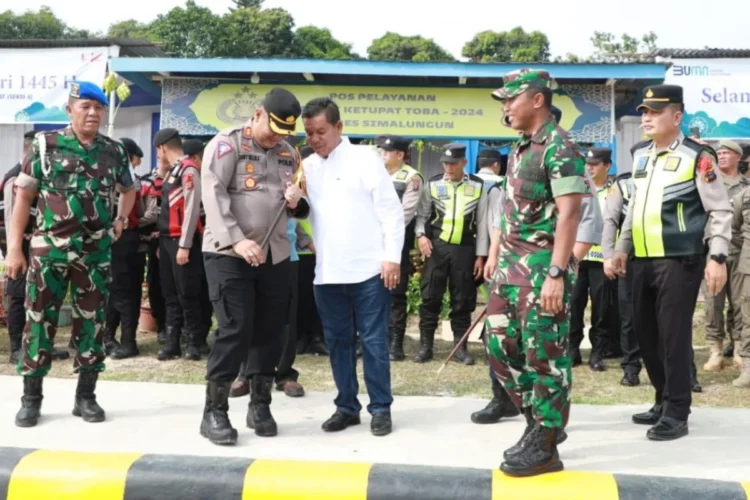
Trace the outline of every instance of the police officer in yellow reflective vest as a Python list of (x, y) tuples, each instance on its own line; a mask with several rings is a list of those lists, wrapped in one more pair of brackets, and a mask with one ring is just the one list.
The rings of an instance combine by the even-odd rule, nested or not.
[(655, 392), (655, 405), (646, 412), (633, 415), (633, 423), (652, 426), (647, 433), (648, 439), (660, 441), (677, 439), (687, 435), (692, 395), (691, 388), (692, 318), (701, 282), (705, 276), (707, 292), (716, 295), (726, 283), (726, 262), (731, 233), (732, 212), (714, 150), (684, 136), (680, 130), (684, 109), (682, 87), (672, 85), (646, 87), (641, 106), (643, 131), (650, 139), (635, 148), (633, 162), (633, 191), (613, 262), (617, 274), (624, 275), (628, 252), (634, 247), (633, 278), (634, 328), (638, 335), (644, 363)]
[[(602, 247), (596, 243), (580, 261), (572, 298), (570, 335), (571, 349), (571, 358), (574, 366), (581, 364), (580, 345), (584, 336), (584, 313), (590, 295), (591, 301), (591, 326), (589, 333), (592, 348), (588, 363), (591, 371), (606, 371), (603, 360), (605, 352), (609, 349), (610, 337), (617, 334), (616, 325), (612, 316), (613, 311), (611, 307), (614, 283), (606, 278), (603, 271)], [(612, 181), (607, 175), (611, 165), (611, 148), (592, 148), (586, 158), (587, 169), (592, 178), (599, 209), (603, 211), (606, 203), (607, 194)]]
[[(426, 259), (421, 283), (420, 332), (421, 349), (413, 360), (419, 364), (432, 360), (434, 336), (442, 307), (442, 301), (447, 285), (449, 290), (451, 307), (450, 320), (455, 344), (471, 326), (471, 315), (476, 307), (477, 291), (476, 280), (482, 276), (484, 263), (489, 248), (489, 238), (486, 219), (488, 210), (487, 197), (484, 193), (484, 182), (479, 176), (466, 174), (464, 170), (466, 163), (466, 146), (456, 143), (445, 145), (441, 159), (445, 173), (431, 177), (422, 193), (417, 213), (416, 234), (421, 253)], [(475, 364), (464, 345), (457, 350), (453, 360), (468, 365)]]
[(394, 361), (402, 361), (405, 357), (403, 345), (407, 321), (407, 293), (412, 267), (410, 251), (415, 248), (415, 236), (416, 214), (417, 208), (424, 183), (424, 178), (418, 171), (404, 162), (409, 151), (410, 141), (401, 137), (389, 135), (379, 137), (376, 141), (380, 148), (383, 161), (391, 177), (404, 211), (405, 235), (401, 259), (401, 278), (397, 287), (391, 291), (390, 342), (390, 359)]

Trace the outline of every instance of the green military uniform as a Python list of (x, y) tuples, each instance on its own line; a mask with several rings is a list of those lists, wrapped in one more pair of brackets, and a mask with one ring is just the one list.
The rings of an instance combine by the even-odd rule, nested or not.
[[(498, 265), (487, 310), (486, 326), (489, 333), (488, 349), (492, 367), (518, 408), (522, 408), (527, 420), (527, 428), (521, 441), (506, 452), (502, 470), (512, 474), (527, 474), (539, 471), (561, 470), (562, 466), (556, 451), (555, 443), (566, 421), (570, 406), (571, 362), (568, 351), (569, 315), (568, 305), (576, 271), (575, 258), (571, 255), (565, 271), (551, 265), (557, 222), (556, 198), (568, 195), (583, 195), (587, 193), (584, 157), (566, 132), (558, 126), (551, 115), (533, 135), (523, 134), (510, 153), (507, 175), (505, 209), (500, 220), (501, 233)], [(550, 79), (548, 72), (523, 69), (504, 76), (504, 86), (492, 94), (499, 100), (513, 99), (528, 91), (544, 94), (549, 87)], [(563, 309), (554, 315), (541, 310), (540, 298), (542, 286), (549, 276), (564, 280)]]
[[(654, 140), (640, 143), (633, 151), (633, 191), (617, 248), (619, 259), (634, 249), (633, 276), (633, 306), (634, 328), (638, 335), (643, 360), (655, 392), (655, 404), (649, 411), (632, 416), (635, 423), (652, 426), (647, 433), (648, 439), (661, 441), (679, 438), (688, 434), (687, 422), (691, 405), (692, 316), (706, 265), (706, 241), (708, 241), (710, 258), (720, 263), (726, 260), (731, 231), (731, 208), (717, 165), (716, 153), (710, 148), (687, 138), (675, 127), (673, 133), (660, 139), (669, 143), (658, 148)], [(640, 109), (646, 109), (650, 113), (675, 113), (668, 105), (682, 106), (682, 87), (670, 85), (647, 87)]]
[[(111, 247), (114, 238), (112, 201), (114, 189), (124, 192), (135, 189), (128, 158), (124, 145), (98, 133), (91, 145), (82, 145), (71, 126), (60, 130), (40, 133), (35, 138), (30, 153), (25, 156), (16, 186), (38, 194), (38, 211), (31, 243), (26, 295), (27, 321), (23, 337), (23, 358), (16, 369), (24, 378), (25, 387), (24, 406), (41, 404), (41, 380), (50, 370), (52, 345), (56, 332), (60, 308), (70, 288), (73, 321), (72, 342), (77, 351), (74, 361), (74, 371), (81, 373), (74, 414), (80, 416), (82, 406), (85, 418), (86, 409), (79, 397), (91, 404), (97, 373), (105, 369), (102, 342), (107, 300), (109, 295)], [(71, 97), (107, 102), (101, 90), (88, 83), (73, 84)], [(28, 420), (22, 418), (16, 423), (23, 426), (36, 424), (36, 418)], [(101, 414), (91, 421), (103, 420), (104, 415), (100, 408)]]
[[(709, 360), (704, 366), (705, 371), (720, 371), (724, 366), (723, 343), (728, 334), (730, 345), (734, 345), (734, 364), (736, 368), (742, 368), (742, 360), (739, 353), (743, 323), (741, 310), (742, 306), (742, 290), (743, 274), (737, 271), (739, 254), (742, 247), (742, 234), (740, 229), (732, 230), (732, 241), (730, 245), (727, 261), (727, 285), (715, 296), (708, 293), (704, 282), (702, 287), (705, 303), (706, 337), (710, 352)], [(725, 175), (722, 176), (730, 202), (741, 192), (750, 185), (750, 179), (738, 173), (732, 176)], [(740, 146), (733, 141), (720, 141), (717, 152), (723, 149), (736, 153), (739, 159), (742, 153)], [(725, 302), (729, 303), (726, 320), (724, 320), (724, 309)]]
[[(430, 178), (422, 193), (417, 213), (416, 236), (429, 238), (432, 246), (432, 254), (426, 260), (421, 283), (422, 303), (420, 307), (420, 350), (414, 358), (415, 362), (422, 363), (432, 359), (434, 336), (438, 323), (445, 291), (448, 285), (451, 299), (451, 328), (456, 345), (471, 325), (471, 315), (476, 308), (477, 286), (474, 277), (474, 267), (477, 257), (486, 257), (489, 245), (489, 238), (486, 219), (488, 210), (487, 197), (484, 193), (484, 181), (478, 176), (466, 174), (457, 182), (452, 181), (443, 173)], [(466, 147), (460, 144), (447, 144), (440, 161), (445, 164), (455, 164), (464, 161)], [(467, 353), (465, 344), (458, 349), (453, 359), (457, 362), (470, 365), (476, 361)]]

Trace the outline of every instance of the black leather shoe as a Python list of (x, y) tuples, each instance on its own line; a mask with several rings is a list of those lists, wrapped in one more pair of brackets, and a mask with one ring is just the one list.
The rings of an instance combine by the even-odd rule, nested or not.
[(583, 364), (580, 349), (573, 349), (571, 352), (570, 358), (571, 358), (572, 367), (575, 367), (579, 366)]
[(371, 423), (371, 433), (376, 436), (384, 436), (391, 433), (392, 429), (392, 425), (391, 414), (388, 412), (374, 414)]
[(701, 393), (702, 391), (702, 387), (700, 383), (696, 380), (692, 383), (691, 387), (691, 391), (695, 393)]
[(662, 416), (662, 409), (661, 405), (656, 405), (647, 411), (642, 413), (634, 414), (632, 417), (632, 422), (640, 425), (656, 425)]
[(655, 441), (668, 441), (675, 440), (688, 435), (688, 425), (686, 421), (679, 420), (671, 417), (663, 416), (658, 422), (657, 424), (647, 431), (647, 439)]
[(475, 358), (469, 354), (465, 346), (463, 346), (457, 350), (452, 360), (457, 363), (465, 365), (470, 366), (475, 364)]
[(336, 432), (344, 430), (349, 426), (358, 425), (361, 423), (359, 414), (354, 415), (341, 413), (337, 411), (334, 415), (322, 424), (322, 429), (326, 432)]
[(629, 387), (635, 387), (641, 384), (637, 373), (631, 372), (625, 372), (620, 382), (621, 385)]
[(602, 357), (597, 354), (592, 354), (588, 363), (591, 370), (595, 372), (601, 372), (606, 371), (606, 367), (603, 361)]

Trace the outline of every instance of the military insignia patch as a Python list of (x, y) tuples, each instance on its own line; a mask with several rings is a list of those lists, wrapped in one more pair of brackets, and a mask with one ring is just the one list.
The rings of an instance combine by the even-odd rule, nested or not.
[(667, 160), (663, 168), (664, 171), (669, 171), (673, 172), (677, 170), (681, 161), (681, 158), (676, 156), (670, 156)]
[(277, 154), (282, 157), (290, 157), (293, 155), (289, 152), (282, 151)]
[(252, 146), (242, 143), (241, 146), (242, 150), (248, 152), (252, 152), (253, 150)]
[(217, 159), (219, 159), (234, 151), (232, 145), (225, 141), (220, 141), (217, 146)]
[(252, 127), (245, 127), (243, 130), (243, 137), (248, 138), (248, 139), (253, 137), (252, 132)]
[(449, 199), (448, 191), (447, 190), (447, 186), (443, 184), (437, 186), (437, 190), (438, 198), (441, 199)]
[(291, 177), (293, 173), (291, 170), (287, 170), (283, 171), (285, 177), (290, 178), (292, 178)]
[(405, 180), (408, 174), (406, 171), (400, 171), (395, 176), (397, 180)]
[(469, 197), (474, 196), (475, 191), (475, 187), (472, 185), (466, 185), (464, 188), (464, 194)]
[(257, 188), (257, 183), (255, 179), (251, 177), (248, 177), (244, 182), (245, 189), (248, 190), (252, 190)]
[(245, 171), (246, 173), (251, 174), (255, 172), (255, 168), (253, 163), (251, 162), (247, 162), (245, 166)]
[(636, 171), (641, 171), (646, 169), (648, 162), (648, 156), (644, 156), (640, 157), (636, 166)]
[(414, 175), (411, 180), (410, 183), (410, 189), (414, 191), (418, 190), (420, 185), (419, 178), (417, 175)]
[(714, 182), (718, 178), (714, 169), (714, 163), (712, 159), (708, 156), (703, 156), (699, 161), (699, 169), (702, 175), (703, 179), (706, 183), (710, 183)]
[(616, 193), (616, 189), (617, 190), (615, 185), (613, 185), (609, 188), (608, 193), (608, 195), (614, 195)]
[(182, 183), (185, 191), (192, 191), (194, 188), (194, 177), (193, 173), (187, 173), (182, 176)]

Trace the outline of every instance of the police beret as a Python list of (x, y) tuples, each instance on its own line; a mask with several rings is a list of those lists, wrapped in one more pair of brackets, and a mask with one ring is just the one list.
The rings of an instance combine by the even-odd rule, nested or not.
[(588, 153), (586, 159), (586, 163), (590, 164), (605, 163), (611, 163), (611, 158), (612, 150), (608, 148), (591, 148)]
[(659, 111), (664, 109), (671, 104), (683, 104), (683, 87), (676, 85), (656, 85), (647, 87), (644, 91), (642, 104), (637, 107), (637, 110), (648, 109)]
[(734, 141), (728, 140), (720, 140), (718, 146), (716, 149), (717, 152), (722, 149), (726, 149), (734, 152), (738, 154), (742, 157), (743, 155), (743, 149), (739, 144)]
[(193, 155), (200, 154), (204, 150), (205, 146), (201, 140), (197, 139), (187, 139), (183, 141), (183, 150), (184, 154), (189, 155)]
[(300, 155), (303, 160), (308, 157), (314, 153), (314, 151), (312, 147), (305, 145), (307, 146), (303, 146), (300, 150)]
[(487, 148), (479, 152), (477, 158), (480, 159), (491, 159), (498, 162), (502, 161), (502, 155), (496, 150), (491, 148)]
[(446, 145), (443, 149), (443, 153), (440, 160), (443, 163), (456, 163), (465, 157), (466, 150), (466, 146), (462, 144), (456, 143), (451, 143)]
[(132, 139), (128, 138), (121, 138), (120, 141), (125, 148), (129, 156), (135, 156), (141, 158), (144, 156), (143, 152), (139, 146)]
[(155, 135), (153, 141), (153, 146), (154, 148), (158, 147), (175, 138), (180, 138), (179, 133), (176, 129), (170, 128), (166, 128), (158, 131)]
[(269, 117), (269, 125), (272, 131), (281, 135), (295, 135), (296, 122), (301, 113), (301, 106), (295, 95), (283, 88), (273, 88), (265, 96), (263, 102), (263, 107), (266, 111)]
[(562, 115), (562, 111), (558, 108), (554, 106), (551, 106), (550, 110), (555, 119), (558, 124), (560, 123)]
[(381, 149), (388, 151), (401, 151), (407, 153), (410, 145), (410, 141), (399, 136), (387, 136), (384, 140), (380, 146)]
[(102, 89), (98, 86), (90, 82), (81, 81), (72, 83), (69, 95), (71, 98), (93, 100), (97, 101), (105, 106), (109, 106), (109, 101)]

